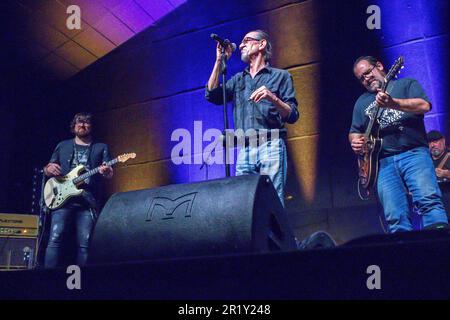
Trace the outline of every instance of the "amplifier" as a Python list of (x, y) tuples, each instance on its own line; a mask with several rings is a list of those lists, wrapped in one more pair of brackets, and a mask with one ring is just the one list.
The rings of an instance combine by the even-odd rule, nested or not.
[(0, 237), (5, 236), (38, 237), (38, 229), (39, 217), (35, 215), (15, 214), (0, 214)]
[(34, 215), (14, 214), (0, 214), (0, 270), (28, 269), (34, 267), (37, 254), (39, 227), (39, 217)]

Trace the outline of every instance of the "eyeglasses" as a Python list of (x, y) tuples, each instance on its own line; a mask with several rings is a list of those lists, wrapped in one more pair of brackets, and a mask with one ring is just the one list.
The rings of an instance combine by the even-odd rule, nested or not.
[(260, 41), (263, 39), (257, 39), (250, 37), (246, 37), (242, 40), (241, 44), (245, 45), (248, 43), (246, 42), (253, 41)]
[(377, 65), (373, 65), (372, 68), (369, 69), (363, 73), (359, 79), (362, 82), (371, 74), (376, 66)]
[(91, 121), (89, 120), (77, 119), (76, 122), (76, 124), (81, 124), (79, 125), (83, 124), (90, 125), (91, 123)]

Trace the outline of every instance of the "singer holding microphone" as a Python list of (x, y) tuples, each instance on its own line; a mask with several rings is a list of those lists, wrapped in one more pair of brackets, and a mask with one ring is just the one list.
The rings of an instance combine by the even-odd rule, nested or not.
[[(285, 140), (287, 133), (285, 123), (295, 123), (299, 117), (292, 77), (288, 71), (271, 67), (269, 63), (272, 52), (272, 47), (268, 33), (261, 30), (256, 30), (247, 33), (239, 46), (241, 53), (241, 60), (249, 66), (242, 71), (236, 74), (225, 83), (226, 101), (233, 101), (233, 114), (235, 129), (241, 129), (245, 132), (256, 132), (258, 144), (248, 143), (252, 137), (245, 137), (245, 146), (239, 150), (236, 166), (236, 175), (240, 175), (257, 173), (269, 176), (277, 192), (281, 202), (284, 207), (284, 190), (286, 182), (287, 166), (287, 156)], [(222, 87), (218, 84), (221, 71), (222, 47), (225, 47), (226, 60), (230, 58), (236, 46), (228, 41), (212, 35), (212, 38), (218, 42), (216, 48), (216, 60), (206, 88), (205, 96), (208, 101), (218, 105), (223, 103)]]

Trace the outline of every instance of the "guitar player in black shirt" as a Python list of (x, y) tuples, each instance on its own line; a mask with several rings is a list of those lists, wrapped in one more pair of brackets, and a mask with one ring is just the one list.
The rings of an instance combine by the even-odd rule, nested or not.
[(383, 110), (379, 119), (380, 136), (383, 140), (380, 156), (378, 178), (376, 184), (380, 201), (382, 205), (390, 233), (413, 230), (408, 194), (411, 194), (414, 205), (420, 213), (424, 229), (444, 228), (448, 226), (448, 221), (441, 196), (441, 192), (438, 185), (432, 160), (429, 153), (424, 123), (424, 114), (430, 111), (432, 106), (422, 87), (417, 80), (410, 78), (404, 78), (390, 82), (386, 92), (380, 92), (386, 73), (384, 66), (381, 61), (371, 56), (363, 56), (356, 60), (353, 67), (353, 71), (355, 76), (366, 90), (356, 101), (353, 111), (353, 117), (349, 135), (349, 141), (353, 150), (357, 154), (363, 152), (364, 135), (368, 121), (368, 116), (377, 105)]

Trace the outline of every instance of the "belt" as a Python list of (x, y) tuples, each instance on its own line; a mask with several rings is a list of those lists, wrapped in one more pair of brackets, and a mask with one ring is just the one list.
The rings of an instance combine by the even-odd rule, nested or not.
[(227, 137), (230, 139), (233, 139), (234, 146), (242, 146), (243, 143), (245, 147), (252, 146), (259, 146), (269, 141), (276, 139), (284, 139), (285, 135), (285, 134), (281, 133), (273, 134), (269, 131), (261, 133), (256, 133), (255, 135), (247, 136), (236, 136), (236, 135)]

